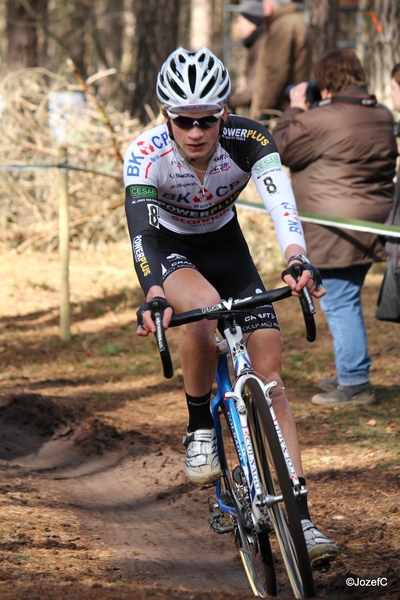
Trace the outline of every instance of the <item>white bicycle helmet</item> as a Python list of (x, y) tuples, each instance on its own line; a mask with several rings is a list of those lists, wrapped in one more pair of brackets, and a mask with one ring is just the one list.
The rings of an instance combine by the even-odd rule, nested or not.
[(168, 108), (170, 112), (196, 112), (214, 110), (221, 110), (231, 91), (231, 84), (228, 72), (221, 61), (207, 48), (204, 46), (196, 51), (188, 51), (181, 47), (171, 53), (163, 65), (158, 75), (156, 90), (159, 101)]

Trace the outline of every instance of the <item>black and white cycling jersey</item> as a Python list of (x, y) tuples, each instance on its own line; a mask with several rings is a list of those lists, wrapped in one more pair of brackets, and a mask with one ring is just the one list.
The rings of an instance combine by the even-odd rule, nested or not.
[(130, 144), (126, 152), (124, 163), (125, 205), (135, 264), (141, 285), (145, 291), (154, 284), (161, 285), (157, 244), (157, 233), (161, 227), (178, 234), (187, 235), (214, 232), (226, 225), (234, 216), (234, 203), (252, 177), (264, 205), (274, 221), (277, 238), (283, 253), (289, 244), (297, 244), (305, 248), (305, 242), (290, 182), (282, 167), (280, 157), (271, 133), (261, 123), (230, 114), (224, 124), (221, 136), (202, 183), (194, 169), (182, 157), (165, 124), (144, 132)]

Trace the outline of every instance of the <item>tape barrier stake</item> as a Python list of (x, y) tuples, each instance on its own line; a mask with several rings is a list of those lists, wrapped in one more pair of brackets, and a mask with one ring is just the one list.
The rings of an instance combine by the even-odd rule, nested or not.
[[(71, 339), (70, 326), (70, 300), (69, 277), (69, 209), (68, 186), (68, 170), (60, 167), (59, 174), (59, 253), (60, 259), (61, 281), (60, 314), (60, 339), (67, 342)], [(67, 147), (61, 146), (59, 150), (60, 165), (67, 162)]]

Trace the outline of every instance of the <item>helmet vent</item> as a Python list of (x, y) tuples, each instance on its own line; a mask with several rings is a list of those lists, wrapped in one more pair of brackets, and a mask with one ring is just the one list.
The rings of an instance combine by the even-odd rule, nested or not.
[(221, 99), (225, 99), (229, 94), (230, 90), (230, 82), (228, 81), (224, 89), (220, 92), (219, 96)]
[[(171, 62), (171, 69), (175, 76), (179, 78), (182, 82), (183, 80), (183, 79), (180, 68), (177, 65), (174, 59)], [(181, 62), (183, 62), (182, 60)]]
[(168, 82), (169, 84), (169, 86), (177, 96), (183, 99), (187, 99), (187, 96), (179, 85), (174, 79), (170, 78)]
[(196, 67), (193, 65), (189, 65), (188, 70), (189, 85), (192, 93), (194, 93), (196, 86)]
[(202, 91), (201, 96), (199, 97), (203, 98), (215, 87), (216, 83), (216, 78), (214, 77), (212, 77)]

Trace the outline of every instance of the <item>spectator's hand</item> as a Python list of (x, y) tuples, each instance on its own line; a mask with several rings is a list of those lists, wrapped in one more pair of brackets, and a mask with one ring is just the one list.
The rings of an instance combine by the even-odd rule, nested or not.
[(306, 91), (308, 86), (308, 82), (302, 82), (291, 89), (289, 94), (290, 100), (290, 107), (300, 108), (304, 110), (308, 110), (309, 106), (306, 102)]

